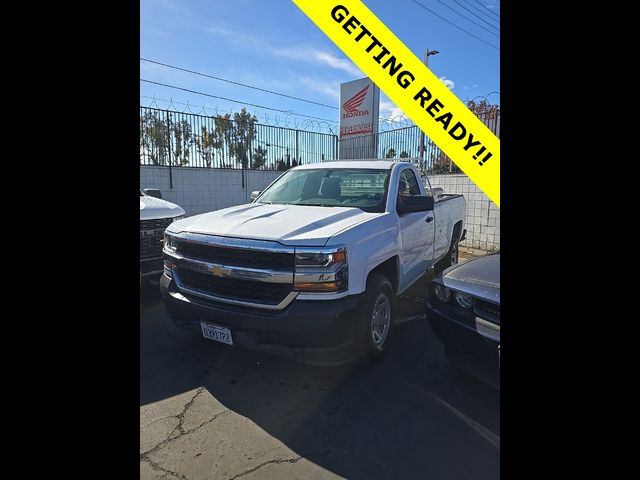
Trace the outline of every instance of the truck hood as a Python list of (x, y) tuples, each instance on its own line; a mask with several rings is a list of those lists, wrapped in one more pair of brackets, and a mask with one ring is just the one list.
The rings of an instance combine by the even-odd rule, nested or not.
[(162, 218), (171, 218), (184, 215), (185, 211), (179, 206), (167, 201), (150, 196), (140, 196), (140, 220), (146, 220)]
[(380, 215), (379, 213), (367, 213), (357, 208), (335, 207), (322, 207), (272, 204), (246, 204), (208, 213), (193, 216), (173, 223), (167, 230), (175, 233), (186, 232), (242, 238), (276, 241), (286, 245), (297, 245), (324, 246), (330, 237), (349, 227)]
[(481, 257), (450, 267), (443, 272), (441, 278), (433, 281), (444, 284), (446, 287), (465, 292), (495, 303), (500, 303), (500, 252)]

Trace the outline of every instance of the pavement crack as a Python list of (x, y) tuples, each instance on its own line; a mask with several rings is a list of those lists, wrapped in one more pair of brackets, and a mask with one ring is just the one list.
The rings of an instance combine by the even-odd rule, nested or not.
[(231, 410), (227, 409), (215, 415), (209, 419), (203, 422), (199, 425), (189, 430), (185, 431), (179, 436), (175, 437), (170, 440), (173, 440), (178, 438), (181, 436), (188, 435), (198, 430), (204, 426), (209, 424), (216, 420), (220, 417), (227, 414), (231, 413)]
[(272, 464), (276, 464), (289, 463), (293, 464), (299, 462), (303, 457), (299, 456), (291, 459), (283, 459), (279, 458), (267, 461), (252, 468), (244, 471), (234, 476), (227, 479), (228, 480), (235, 480), (242, 477), (254, 472), (262, 468), (267, 465)]
[[(142, 428), (143, 429), (156, 422), (170, 418), (174, 418), (178, 419), (178, 424), (169, 434), (165, 439), (150, 449), (140, 454), (142, 459), (143, 458), (154, 453), (166, 445), (184, 436), (195, 432), (206, 425), (213, 422), (223, 415), (229, 414), (232, 411), (228, 409), (218, 413), (195, 427), (185, 431), (183, 427), (184, 423), (184, 416), (192, 405), (197, 397), (205, 389), (201, 386), (191, 399), (186, 403), (181, 412), (177, 415), (172, 415), (158, 419)], [(178, 435), (173, 436), (177, 430)]]
[(169, 435), (169, 439), (177, 429), (181, 433), (177, 438), (185, 434), (183, 427), (184, 421), (184, 417), (188, 410), (192, 406), (196, 399), (204, 390), (204, 386), (200, 386), (197, 390), (191, 399), (187, 402), (183, 408), (182, 412), (175, 416), (178, 419), (179, 423)]
[(163, 479), (167, 475), (171, 475), (180, 480), (189, 480), (187, 477), (177, 472), (172, 471), (165, 468), (160, 465), (156, 462), (155, 462), (145, 455), (141, 455), (141, 460), (149, 464), (154, 471), (158, 472), (162, 472)]
[(143, 425), (140, 429), (140, 431), (142, 431), (147, 428), (156, 423), (172, 418), (176, 418), (176, 415), (169, 415), (157, 419), (147, 424)]

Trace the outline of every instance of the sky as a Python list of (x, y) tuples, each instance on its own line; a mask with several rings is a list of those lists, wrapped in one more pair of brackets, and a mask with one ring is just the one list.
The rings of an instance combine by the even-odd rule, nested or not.
[[(332, 106), (339, 107), (339, 84), (365, 76), (306, 16), (291, 0), (140, 0), (140, 57)], [(419, 58), (423, 58), (426, 48), (441, 52), (429, 57), (429, 68), (462, 100), (486, 96), (491, 103), (500, 103), (500, 51), (467, 34), (410, 0), (364, 0), (364, 4)], [(282, 112), (247, 105), (247, 109), (263, 121), (301, 128), (310, 123), (335, 130), (339, 110), (282, 97), (173, 69), (140, 60), (140, 77), (146, 80), (240, 101), (236, 103), (140, 81), (140, 105), (172, 109), (169, 102), (180, 111), (188, 107), (194, 114), (203, 110), (207, 115), (239, 111), (247, 103), (273, 108)], [(421, 4), (452, 23), (498, 48), (499, 32), (500, 0), (416, 0)], [(401, 119), (402, 112), (382, 93), (380, 108), (380, 118)]]

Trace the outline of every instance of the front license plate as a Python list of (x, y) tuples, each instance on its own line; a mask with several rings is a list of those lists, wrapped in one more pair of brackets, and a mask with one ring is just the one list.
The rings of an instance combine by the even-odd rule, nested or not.
[(227, 344), (233, 345), (233, 339), (232, 341), (231, 331), (227, 328), (212, 324), (200, 321), (203, 335), (205, 338)]

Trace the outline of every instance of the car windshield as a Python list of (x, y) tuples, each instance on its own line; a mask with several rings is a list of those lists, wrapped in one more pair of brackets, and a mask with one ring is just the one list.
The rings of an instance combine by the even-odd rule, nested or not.
[(387, 195), (389, 175), (390, 169), (341, 169), (319, 168), (311, 169), (291, 170), (281, 177), (260, 196), (256, 203), (273, 204), (285, 204), (330, 207), (348, 207), (359, 208), (367, 212), (384, 212)]

